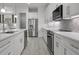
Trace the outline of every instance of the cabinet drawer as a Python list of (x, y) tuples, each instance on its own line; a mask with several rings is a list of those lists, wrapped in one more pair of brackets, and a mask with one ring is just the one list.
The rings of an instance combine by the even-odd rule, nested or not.
[(0, 43), (0, 48), (1, 48), (6, 45), (10, 43), (12, 41), (9, 39), (5, 39), (7, 40), (1, 40)]
[(6, 45), (1, 48), (0, 49), (0, 55), (7, 55), (7, 52), (10, 51), (10, 48), (9, 48), (11, 44), (10, 43)]
[(11, 46), (8, 46), (4, 51), (3, 50), (1, 54), (0, 52), (0, 55), (13, 55), (14, 53), (14, 51), (12, 51)]
[(77, 53), (79, 56), (79, 42), (75, 41), (71, 39), (69, 40), (67, 40), (69, 44), (69, 48), (73, 51)]
[(59, 40), (63, 45), (64, 46), (71, 50), (76, 54), (79, 54), (79, 42), (78, 42), (67, 37), (66, 37), (59, 35), (56, 34), (55, 37), (55, 39)]

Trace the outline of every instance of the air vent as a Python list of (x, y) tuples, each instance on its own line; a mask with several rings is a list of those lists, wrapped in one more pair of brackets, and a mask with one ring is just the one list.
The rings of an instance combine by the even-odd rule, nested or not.
[(38, 8), (29, 8), (29, 12), (38, 12)]

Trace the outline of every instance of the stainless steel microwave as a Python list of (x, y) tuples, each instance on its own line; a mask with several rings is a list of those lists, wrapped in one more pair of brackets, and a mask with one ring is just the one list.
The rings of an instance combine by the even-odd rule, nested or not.
[(57, 21), (62, 20), (63, 16), (63, 5), (58, 6), (52, 13), (52, 17), (53, 15), (52, 19), (55, 21)]

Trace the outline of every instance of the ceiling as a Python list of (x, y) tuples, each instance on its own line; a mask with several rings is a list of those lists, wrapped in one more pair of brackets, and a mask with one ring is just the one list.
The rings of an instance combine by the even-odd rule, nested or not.
[(32, 7), (43, 7), (49, 4), (47, 3), (32, 3), (27, 6)]
[(0, 3), (0, 9), (4, 7), (7, 11), (15, 11), (16, 8), (17, 12), (19, 10), (25, 10), (29, 7), (32, 8), (30, 7), (34, 8), (32, 7), (38, 7), (36, 8), (41, 7), (45, 7), (45, 6), (49, 4), (47, 3), (29, 3), (31, 4), (25, 3)]
[(16, 5), (17, 8), (21, 8), (32, 7), (38, 7), (45, 6), (49, 3), (29, 3), (31, 4), (25, 3), (0, 3), (0, 7), (2, 7), (4, 4), (4, 6), (14, 8)]

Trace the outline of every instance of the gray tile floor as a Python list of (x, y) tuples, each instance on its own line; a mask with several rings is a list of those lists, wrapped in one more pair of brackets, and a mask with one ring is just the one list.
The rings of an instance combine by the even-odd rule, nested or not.
[(33, 38), (28, 38), (28, 42), (27, 46), (22, 53), (22, 55), (50, 55), (46, 45), (45, 44), (42, 38), (38, 38), (32, 37)]

